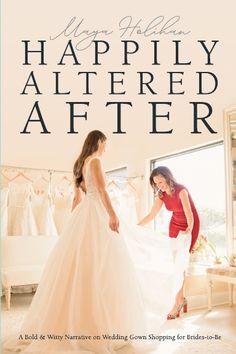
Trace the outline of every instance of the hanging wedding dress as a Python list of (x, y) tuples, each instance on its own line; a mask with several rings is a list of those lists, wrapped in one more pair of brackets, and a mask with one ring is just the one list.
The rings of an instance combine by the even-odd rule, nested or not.
[(31, 198), (33, 191), (31, 183), (18, 183), (11, 182), (9, 185), (9, 191), (8, 214), (8, 236), (34, 236), (38, 234), (37, 229), (32, 210), (31, 202)]
[(55, 224), (53, 216), (53, 208), (50, 195), (49, 186), (45, 186), (45, 190), (40, 190), (40, 193), (36, 194), (38, 193), (33, 192), (31, 197), (32, 203), (32, 207), (34, 216), (37, 226), (39, 235), (52, 236), (56, 236), (58, 235)]
[(133, 224), (137, 224), (138, 220), (136, 207), (138, 198), (135, 189), (129, 182), (125, 181), (124, 183), (112, 181), (108, 184), (108, 192), (113, 205), (121, 216), (126, 220), (129, 220), (129, 223)]
[(59, 187), (56, 187), (54, 193), (53, 197), (54, 207), (55, 205), (54, 214), (54, 218), (58, 234), (60, 234), (65, 226), (67, 221), (69, 218), (71, 213), (73, 197), (73, 193), (74, 191), (72, 186), (68, 186), (66, 190), (62, 190), (61, 191)]
[(8, 233), (7, 227), (8, 223), (8, 198), (9, 188), (7, 187), (1, 189), (1, 237), (4, 238)]
[(125, 187), (120, 191), (120, 208), (126, 220), (129, 220), (129, 223), (136, 224), (138, 223), (136, 208), (137, 199), (137, 195), (135, 191), (129, 183), (126, 183)]
[[(156, 334), (159, 327), (165, 320), (168, 312), (173, 304), (174, 288), (177, 270), (173, 261), (173, 256), (167, 239), (150, 236), (150, 231), (141, 227), (131, 228), (121, 221), (120, 234), (111, 231), (108, 225), (109, 219), (93, 181), (90, 169), (91, 159), (87, 164), (85, 173), (86, 195), (82, 202), (75, 208), (45, 267), (41, 280), (19, 334), (21, 341), (14, 349), (25, 354), (96, 354), (135, 353), (134, 344), (127, 345), (130, 341), (130, 335), (147, 335), (151, 329)], [(27, 336), (33, 335), (31, 342), (27, 344)], [(113, 339), (106, 336), (114, 336)], [(147, 350), (142, 353), (147, 354)]]

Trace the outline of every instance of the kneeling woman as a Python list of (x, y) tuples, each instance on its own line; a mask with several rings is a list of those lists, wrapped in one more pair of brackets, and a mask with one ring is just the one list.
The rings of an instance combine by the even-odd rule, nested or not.
[[(198, 236), (200, 223), (198, 214), (191, 196), (185, 186), (177, 183), (170, 170), (167, 167), (161, 166), (154, 169), (150, 176), (150, 183), (157, 195), (153, 206), (149, 214), (140, 221), (138, 225), (144, 225), (152, 221), (160, 210), (163, 204), (168, 210), (173, 212), (169, 227), (169, 236), (172, 238), (177, 238), (180, 232), (191, 233), (191, 242), (189, 252), (191, 252)], [(183, 290), (184, 282), (183, 285), (176, 296), (176, 301), (171, 311), (168, 315), (167, 319), (174, 319), (179, 316), (182, 307), (186, 313), (187, 309), (187, 301), (184, 296)]]

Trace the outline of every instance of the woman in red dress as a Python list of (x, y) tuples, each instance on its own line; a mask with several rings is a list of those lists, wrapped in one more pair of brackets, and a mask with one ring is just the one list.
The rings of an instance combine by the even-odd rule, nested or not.
[[(154, 169), (150, 176), (150, 183), (156, 194), (156, 198), (153, 206), (149, 214), (140, 221), (138, 225), (144, 225), (152, 221), (160, 210), (163, 204), (168, 210), (173, 212), (172, 215), (169, 226), (169, 236), (172, 238), (176, 238), (180, 231), (186, 233), (191, 233), (191, 243), (189, 252), (191, 252), (198, 236), (200, 224), (198, 214), (191, 196), (186, 188), (182, 184), (177, 183), (170, 170), (167, 167), (161, 166)], [(187, 310), (187, 301), (183, 294), (184, 281), (183, 285), (176, 296), (176, 301), (171, 311), (168, 315), (167, 319), (174, 319), (179, 316), (180, 311), (183, 307), (185, 313)]]

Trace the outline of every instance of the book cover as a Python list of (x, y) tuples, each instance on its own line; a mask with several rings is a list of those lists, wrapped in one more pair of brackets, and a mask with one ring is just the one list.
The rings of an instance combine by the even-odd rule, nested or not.
[[(190, 3), (186, 1), (110, 2), (53, 1), (2, 0), (1, 151), (2, 332), (3, 350), (7, 354), (19, 350), (26, 353), (119, 353), (165, 353), (210, 352), (233, 353), (235, 345), (234, 333), (235, 329), (235, 251), (236, 120), (235, 69), (235, 2), (230, 0), (225, 3), (205, 2)], [(90, 164), (84, 176), (75, 164), (90, 132), (97, 132), (97, 148), (86, 156)], [(116, 241), (103, 243), (90, 235), (104, 234), (119, 231)], [(189, 246), (181, 244), (181, 232), (188, 236)], [(88, 200), (93, 204), (98, 190), (99, 206), (87, 206)], [(23, 347), (8, 342), (27, 340)], [(170, 253), (178, 255), (173, 264), (168, 257)], [(180, 297), (175, 298), (177, 285), (181, 285)], [(37, 324), (42, 332), (33, 331)], [(70, 263), (66, 257), (73, 253)], [(21, 327), (26, 320), (25, 333)], [(38, 292), (34, 305), (29, 307)], [(105, 171), (105, 178), (98, 174)]]

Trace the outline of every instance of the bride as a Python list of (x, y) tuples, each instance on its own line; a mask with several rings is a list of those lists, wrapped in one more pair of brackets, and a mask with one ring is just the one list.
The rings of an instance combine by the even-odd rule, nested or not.
[(125, 348), (130, 348), (134, 352), (130, 343), (132, 337), (141, 335), (148, 339), (151, 320), (150, 313), (159, 320), (154, 325), (156, 331), (165, 318), (172, 303), (175, 292), (173, 285), (174, 264), (166, 238), (161, 238), (140, 226), (130, 228), (126, 223), (120, 222), (113, 207), (106, 189), (105, 177), (100, 159), (105, 150), (106, 144), (106, 136), (101, 132), (96, 130), (89, 133), (84, 143), (81, 154), (76, 161), (74, 168), (75, 182), (77, 188), (82, 187), (86, 194), (84, 198), (74, 209), (69, 220), (47, 262), (40, 282), (20, 331), (18, 344), (15, 350), (25, 353), (38, 354), (71, 354), (99, 354), (126, 353)]

